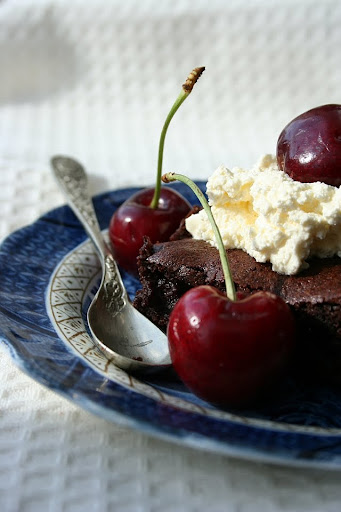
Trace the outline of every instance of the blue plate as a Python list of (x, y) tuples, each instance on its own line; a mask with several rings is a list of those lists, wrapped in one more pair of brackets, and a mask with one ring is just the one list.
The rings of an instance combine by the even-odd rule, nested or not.
[[(18, 366), (33, 378), (82, 407), (110, 421), (118, 422), (156, 436), (197, 448), (244, 458), (286, 464), (341, 469), (341, 397), (339, 392), (330, 388), (306, 386), (289, 378), (282, 384), (275, 397), (251, 410), (220, 410), (196, 398), (171, 373), (148, 380), (142, 380), (114, 367), (93, 344), (87, 330), (85, 312), (98, 284), (99, 266), (96, 256), (81, 226), (69, 208), (65, 206), (51, 211), (29, 226), (14, 233), (2, 243), (0, 255), (0, 335)], [(102, 229), (107, 228), (113, 211), (137, 189), (125, 189), (99, 195), (93, 200)], [(128, 275), (122, 274), (130, 295), (134, 294), (140, 283)], [(174, 184), (176, 188), (193, 203), (192, 193), (183, 184)]]

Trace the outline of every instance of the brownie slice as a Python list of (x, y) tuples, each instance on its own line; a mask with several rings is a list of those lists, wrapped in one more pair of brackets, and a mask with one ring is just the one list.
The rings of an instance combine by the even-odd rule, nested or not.
[[(280, 275), (272, 270), (270, 264), (259, 263), (241, 249), (227, 250), (232, 274), (237, 290), (247, 295), (260, 290), (270, 291), (282, 297), (290, 306), (296, 318), (298, 330), (298, 360), (303, 363), (302, 371), (309, 370), (316, 374), (341, 383), (341, 258), (320, 259), (313, 258), (308, 269), (295, 276)], [(187, 290), (195, 286), (206, 284), (214, 286), (220, 290), (225, 291), (224, 279), (218, 250), (204, 241), (189, 238), (182, 224), (173, 241), (153, 245), (146, 239), (138, 260), (139, 273), (142, 287), (137, 293), (134, 302), (134, 306), (161, 328), (166, 329), (170, 313), (178, 300)]]

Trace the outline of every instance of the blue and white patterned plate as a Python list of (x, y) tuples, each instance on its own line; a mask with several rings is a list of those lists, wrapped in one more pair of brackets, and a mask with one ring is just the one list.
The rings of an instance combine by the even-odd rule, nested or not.
[[(244, 458), (295, 465), (305, 465), (313, 467), (341, 468), (341, 393), (328, 388), (307, 386), (290, 379), (284, 382), (275, 397), (252, 410), (220, 410), (200, 400), (187, 391), (172, 373), (144, 380), (132, 376), (114, 366), (94, 345), (88, 333), (85, 313), (99, 281), (99, 264), (93, 249), (79, 223), (69, 208), (65, 206), (51, 211), (29, 226), (14, 233), (2, 243), (0, 255), (0, 333), (2, 341), (7, 345), (16, 364), (36, 380), (86, 409), (108, 420), (121, 423), (159, 437), (194, 447)], [(105, 229), (114, 210), (137, 189), (124, 189), (97, 196), (94, 201), (101, 227)], [(133, 295), (140, 284), (124, 272), (123, 277), (129, 293)], [(192, 193), (180, 183), (175, 187), (192, 202)]]

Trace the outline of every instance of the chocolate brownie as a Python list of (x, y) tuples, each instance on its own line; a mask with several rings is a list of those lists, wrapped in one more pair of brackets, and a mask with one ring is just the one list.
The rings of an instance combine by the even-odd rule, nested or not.
[[(237, 290), (247, 295), (260, 290), (267, 290), (280, 296), (290, 305), (297, 321), (298, 333), (298, 357), (313, 373), (325, 376), (341, 383), (341, 258), (320, 259), (316, 258), (310, 260), (308, 269), (295, 276), (280, 275), (272, 270), (270, 264), (259, 263), (241, 249), (227, 250), (231, 270)], [(153, 245), (147, 239), (141, 249), (138, 261), (139, 272), (142, 288), (137, 294), (133, 305), (165, 331), (169, 316), (175, 304), (184, 293), (192, 287), (204, 284), (212, 285), (223, 291), (226, 290), (218, 250), (206, 242), (190, 238), (183, 225), (171, 241)]]

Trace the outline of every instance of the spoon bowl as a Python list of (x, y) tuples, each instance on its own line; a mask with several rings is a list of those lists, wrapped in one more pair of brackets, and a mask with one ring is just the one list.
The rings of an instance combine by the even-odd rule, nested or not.
[(70, 206), (81, 223), (92, 241), (98, 253), (102, 268), (102, 279), (98, 290), (87, 312), (88, 325), (94, 342), (113, 364), (124, 370), (137, 373), (152, 373), (169, 368), (171, 363), (166, 335), (157, 327), (132, 306), (113, 255), (102, 235), (96, 216), (92, 201), (87, 191), (87, 178), (84, 168), (74, 159), (64, 156), (56, 156), (51, 159), (51, 165), (55, 176)]

